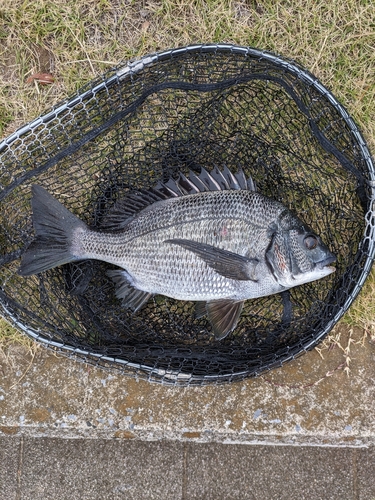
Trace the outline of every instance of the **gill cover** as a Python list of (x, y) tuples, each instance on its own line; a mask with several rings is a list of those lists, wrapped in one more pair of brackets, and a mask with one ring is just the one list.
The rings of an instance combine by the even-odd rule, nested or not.
[(278, 283), (284, 286), (288, 286), (286, 282), (290, 281), (291, 275), (290, 269), (291, 265), (290, 253), (288, 250), (288, 231), (274, 231), (272, 234), (270, 243), (266, 252), (266, 262), (273, 276)]
[(266, 252), (266, 262), (276, 281), (282, 286), (289, 288), (321, 278), (333, 272), (334, 268), (329, 266), (336, 260), (335, 255), (330, 252), (328, 248), (315, 233), (306, 226), (299, 225), (293, 227), (288, 230), (282, 230), (274, 231), (271, 238), (270, 244)]

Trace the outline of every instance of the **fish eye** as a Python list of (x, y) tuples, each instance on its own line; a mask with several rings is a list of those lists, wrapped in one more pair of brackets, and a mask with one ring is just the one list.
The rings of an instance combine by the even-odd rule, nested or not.
[(315, 236), (311, 235), (309, 235), (304, 238), (304, 243), (307, 249), (311, 250), (316, 248), (318, 244), (318, 240)]

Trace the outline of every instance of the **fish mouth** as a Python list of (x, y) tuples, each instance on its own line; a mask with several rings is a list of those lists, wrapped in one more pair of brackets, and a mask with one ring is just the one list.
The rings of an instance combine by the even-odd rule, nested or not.
[(336, 262), (336, 256), (335, 256), (332, 254), (326, 258), (323, 260), (317, 263), (318, 268), (320, 269), (324, 269), (324, 268), (332, 270), (330, 271), (332, 272), (336, 270), (335, 266), (330, 265)]

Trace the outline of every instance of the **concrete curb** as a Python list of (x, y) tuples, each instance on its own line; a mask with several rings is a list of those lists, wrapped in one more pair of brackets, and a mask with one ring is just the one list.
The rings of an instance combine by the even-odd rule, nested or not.
[(162, 440), (210, 443), (367, 447), (375, 444), (375, 347), (367, 341), (361, 346), (362, 332), (346, 329), (342, 332), (341, 343), (344, 347), (350, 339), (351, 371), (349, 377), (343, 370), (347, 356), (339, 347), (325, 351), (323, 360), (316, 351), (309, 352), (292, 362), (261, 377), (227, 385), (183, 388), (162, 386), (111, 372), (69, 359), (40, 347), (36, 349), (34, 358), (20, 346), (13, 346), (0, 359), (1, 380), (0, 385), (0, 435), (21, 435), (29, 437), (50, 437), (116, 439), (149, 441)]

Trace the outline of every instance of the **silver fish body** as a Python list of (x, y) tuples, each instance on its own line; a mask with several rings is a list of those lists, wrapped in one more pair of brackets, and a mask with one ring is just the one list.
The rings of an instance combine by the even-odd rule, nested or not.
[[(154, 294), (162, 294), (176, 299), (199, 301), (198, 316), (207, 313), (217, 338), (222, 338), (235, 328), (245, 300), (277, 293), (298, 285), (324, 277), (335, 270), (330, 266), (336, 259), (317, 236), (282, 204), (254, 191), (252, 183), (235, 183), (236, 176), (226, 175), (230, 180), (213, 190), (208, 190), (222, 174), (218, 169), (215, 176), (206, 172), (205, 192), (199, 184), (199, 177), (192, 174), (189, 182), (194, 188), (192, 194), (187, 194), (182, 187), (188, 181), (185, 177), (171, 184), (169, 190), (173, 197), (162, 196), (161, 189), (152, 191), (150, 196), (144, 192), (119, 202), (107, 218), (107, 224), (111, 231), (98, 231), (90, 228), (71, 213), (41, 187), (34, 187), (33, 216), (36, 238), (23, 256), (19, 273), (25, 275), (34, 274), (63, 263), (85, 259), (97, 259), (119, 266), (121, 270), (108, 271), (117, 285), (117, 296), (124, 300), (125, 305), (137, 310)], [(60, 219), (59, 231), (45, 231)], [(213, 180), (213, 184), (207, 181), (207, 175)]]
[[(98, 233), (87, 228), (75, 235), (73, 250), (75, 257), (104, 260), (127, 270), (132, 285), (138, 289), (155, 294), (161, 294), (182, 300), (207, 301), (222, 298), (230, 298), (234, 300), (242, 300), (279, 292), (283, 287), (275, 279), (267, 267), (264, 256), (271, 239), (270, 228), (284, 209), (282, 205), (270, 203), (268, 199), (255, 192), (241, 190), (237, 191), (219, 191), (200, 193), (158, 202), (141, 212), (121, 233), (115, 234)], [(176, 239), (192, 241), (206, 244), (257, 260), (257, 280), (244, 280), (232, 279), (218, 273), (194, 252), (178, 244), (171, 243)]]

